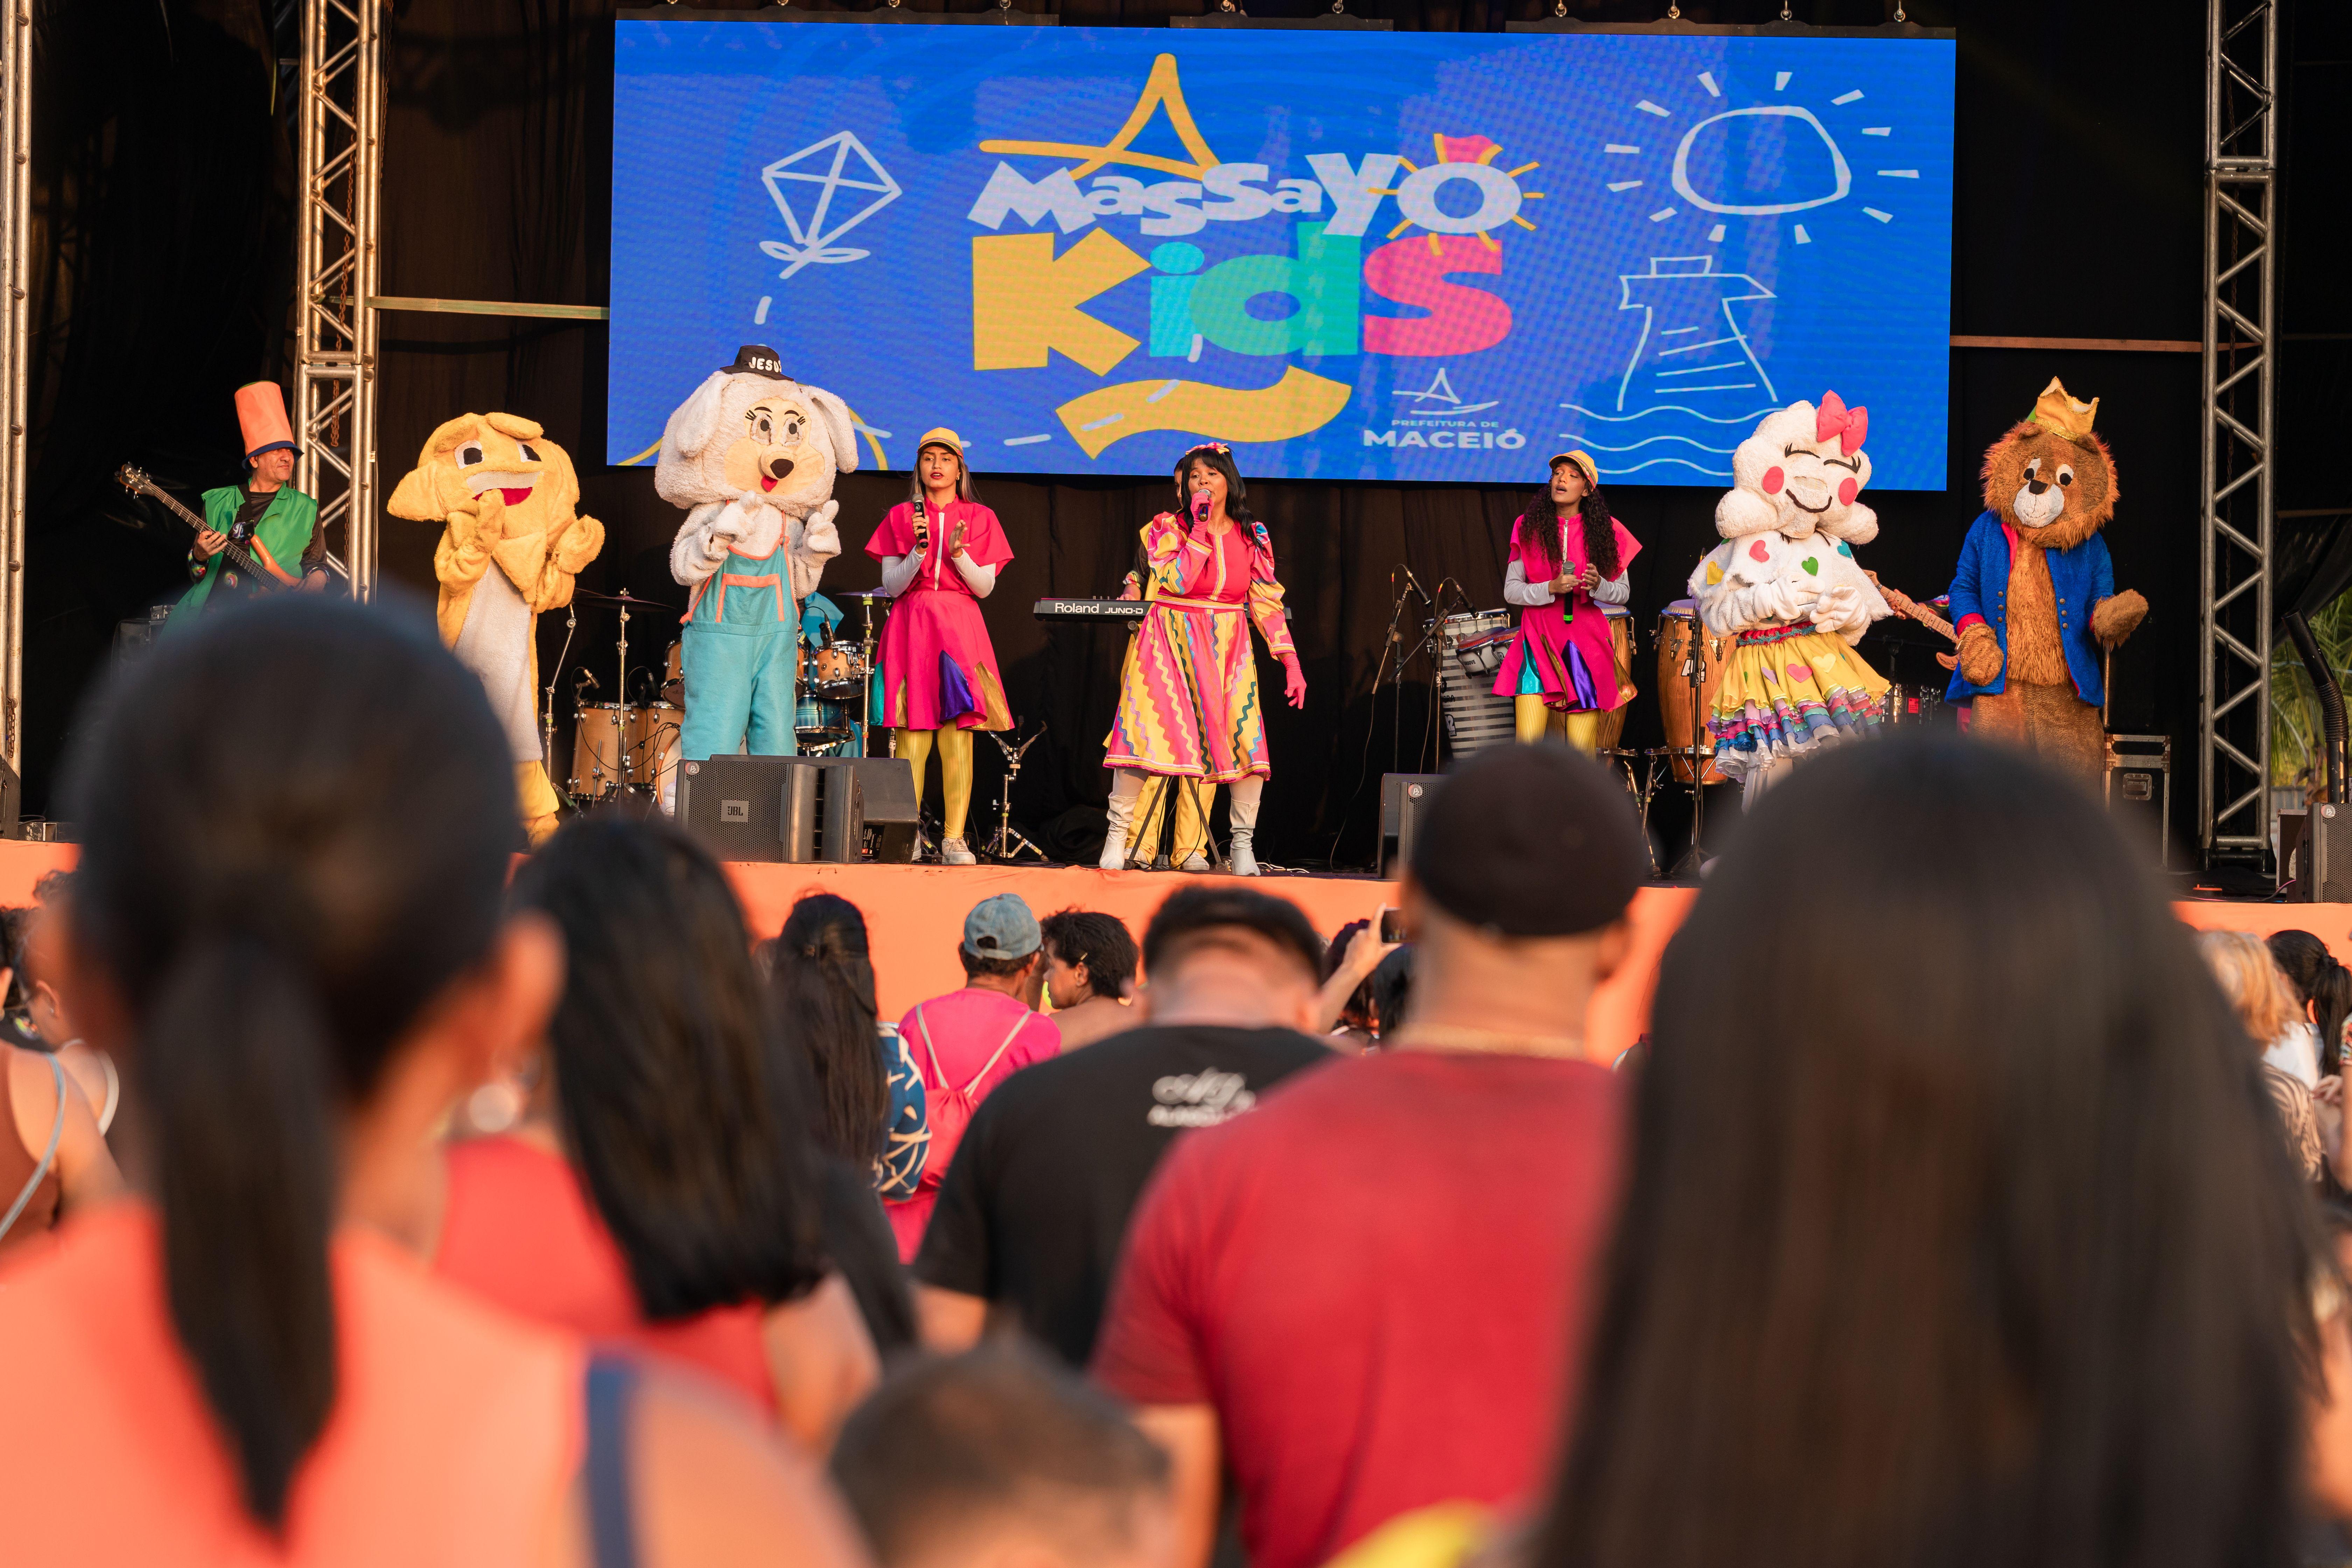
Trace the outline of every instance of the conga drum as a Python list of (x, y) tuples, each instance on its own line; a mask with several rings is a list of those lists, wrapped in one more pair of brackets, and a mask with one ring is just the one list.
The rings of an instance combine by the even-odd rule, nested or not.
[[(1712, 762), (1712, 740), (1705, 727), (1734, 639), (1706, 634), (1697, 618), (1693, 600), (1684, 599), (1671, 603), (1661, 616), (1657, 631), (1657, 696), (1667, 747), (1678, 753), (1670, 759), (1675, 780), (1687, 784), (1693, 781), (1693, 765), (1687, 751), (1696, 745), (1707, 758), (1700, 782), (1710, 784), (1724, 782)], [(1696, 713), (1692, 712), (1692, 688), (1683, 668), (1695, 642), (1703, 670)]]
[(1614, 675), (1622, 701), (1613, 709), (1601, 713), (1598, 725), (1598, 748), (1604, 752), (1616, 749), (1622, 738), (1634, 688), (1633, 667), (1637, 649), (1632, 614), (1628, 606), (1604, 604), (1599, 606), (1608, 618), (1613, 654)]

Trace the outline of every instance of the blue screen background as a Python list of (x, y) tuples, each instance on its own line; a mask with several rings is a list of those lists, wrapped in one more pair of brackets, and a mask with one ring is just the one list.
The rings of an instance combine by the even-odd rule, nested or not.
[(773, 345), (792, 375), (842, 395), (862, 424), (866, 464), (904, 469), (925, 429), (953, 426), (981, 473), (1158, 475), (1199, 439), (1227, 439), (1250, 476), (1452, 482), (1529, 480), (1552, 451), (1581, 446), (1613, 485), (1727, 480), (1731, 449), (1765, 411), (1832, 390), (1868, 411), (1875, 489), (1942, 489), (1946, 481), (1954, 55), (1950, 40), (811, 25), (663, 19), (617, 22), (608, 461), (649, 463), (669, 412), (743, 342)]

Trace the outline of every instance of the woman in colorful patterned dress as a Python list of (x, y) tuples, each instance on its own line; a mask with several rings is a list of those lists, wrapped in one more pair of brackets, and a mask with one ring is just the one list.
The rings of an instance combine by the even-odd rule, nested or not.
[[(1257, 875), (1253, 839), (1264, 783), (1270, 773), (1258, 679), (1247, 626), (1253, 622), (1286, 671), (1285, 696), (1293, 707), (1304, 707), (1307, 685), (1282, 610), (1283, 595), (1266, 529), (1242, 505), (1246, 488), (1224, 444), (1210, 443), (1186, 452), (1174, 469), (1180, 510), (1152, 518), (1140, 533), (1154, 591), (1125, 674), (1114, 726), (1107, 742), (1106, 765), (1116, 771), (1102, 868), (1116, 870), (1126, 863), (1129, 823), (1147, 775), (1230, 786), (1231, 870), (1237, 876)], [(1204, 790), (1195, 811), (1181, 813), (1172, 860), (1185, 870), (1208, 869), (1203, 843), (1208, 800)]]
[(1624, 605), (1631, 595), (1627, 569), (1642, 545), (1612, 516), (1600, 492), (1593, 460), (1580, 449), (1553, 456), (1549, 487), (1514, 524), (1504, 593), (1507, 602), (1522, 607), (1520, 626), (1498, 671), (1494, 694), (1514, 697), (1516, 734), (1522, 742), (1556, 735), (1590, 755), (1598, 749), (1601, 716), (1629, 702), (1635, 691), (1627, 673), (1620, 671), (1604, 605)]
[(1003, 731), (1012, 727), (997, 663), (977, 602), (992, 592), (1000, 569), (1013, 558), (995, 513), (977, 501), (959, 436), (942, 427), (922, 437), (908, 500), (889, 511), (865, 549), (882, 564), (882, 590), (896, 600), (879, 647), (885, 721), (892, 730), (892, 755), (912, 762), (919, 808), (931, 752), (940, 755), (943, 801), (941, 861), (953, 866), (976, 863), (964, 837), (972, 784), (972, 730)]

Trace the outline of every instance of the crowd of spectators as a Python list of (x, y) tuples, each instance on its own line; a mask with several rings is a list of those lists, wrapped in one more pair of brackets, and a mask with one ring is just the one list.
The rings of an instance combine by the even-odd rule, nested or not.
[(21, 1438), (0, 1474), (0, 1550), (23, 1563), (801, 1564), (803, 1568), (2260, 1568), (2352, 1558), (2352, 1231), (2342, 1073), (2352, 977), (2316, 934), (2191, 933), (2087, 793), (1998, 746), (1899, 736), (1812, 761), (1747, 814), (1664, 954), (1643, 1047), (1611, 1063), (1585, 1035), (1593, 994), (1628, 962), (1646, 847), (1623, 788), (1565, 747), (1507, 746), (1457, 766), (1425, 806), (1392, 916), (1331, 935), (1266, 885), (1187, 881), (1144, 924), (996, 893), (964, 915), (959, 988), (881, 1017), (874, 937), (855, 902), (813, 892), (772, 931), (751, 931), (724, 868), (660, 818), (584, 817), (516, 864), (508, 746), (472, 676), (402, 615), (287, 599), (211, 622), (121, 678), (84, 722), (67, 784), (83, 836), (77, 869), (0, 924), (0, 1409)]

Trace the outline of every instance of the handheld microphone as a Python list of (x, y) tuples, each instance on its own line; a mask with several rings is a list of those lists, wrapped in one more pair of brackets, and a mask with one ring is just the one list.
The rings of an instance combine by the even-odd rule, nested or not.
[(1195, 523), (1205, 523), (1209, 519), (1212, 508), (1212, 498), (1206, 489), (1196, 489), (1192, 496), (1192, 507)]

